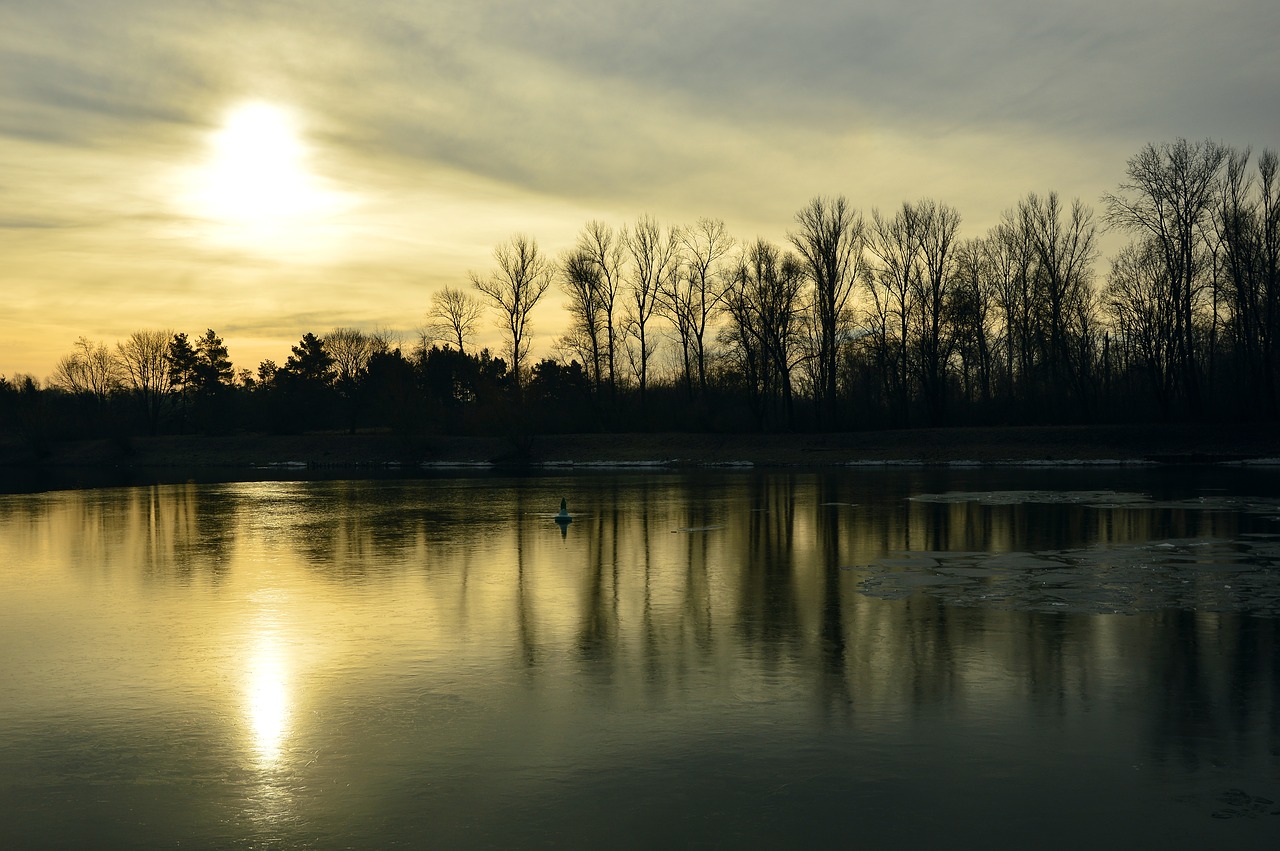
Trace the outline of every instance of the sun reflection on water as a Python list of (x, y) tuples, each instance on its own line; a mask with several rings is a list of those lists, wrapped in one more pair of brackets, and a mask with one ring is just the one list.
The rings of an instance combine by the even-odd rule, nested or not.
[(268, 632), (259, 635), (250, 663), (248, 674), (247, 707), (252, 744), (261, 767), (272, 767), (280, 761), (284, 742), (288, 735), (291, 711), (286, 658), (276, 636)]

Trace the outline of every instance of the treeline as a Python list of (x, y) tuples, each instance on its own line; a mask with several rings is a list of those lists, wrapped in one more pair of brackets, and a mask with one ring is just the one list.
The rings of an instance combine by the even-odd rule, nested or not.
[[(833, 430), (924, 425), (1276, 418), (1280, 325), (1280, 201), (1276, 155), (1182, 140), (1146, 146), (1128, 162), (1125, 181), (1101, 199), (1101, 214), (1082, 201), (1032, 193), (1017, 202), (985, 236), (961, 238), (959, 211), (930, 198), (863, 215), (843, 197), (817, 197), (797, 213), (785, 246), (762, 239), (739, 243), (718, 219), (667, 227), (646, 215), (623, 227), (587, 222), (570, 251), (551, 259), (525, 234), (496, 247), (492, 270), (471, 276), (471, 289), (445, 288), (432, 295), (425, 325), (411, 346), (389, 334), (346, 328), (303, 335), (283, 366), (270, 361), (237, 371), (221, 338), (211, 329), (195, 339), (170, 331), (137, 331), (113, 347), (81, 338), (44, 385), (27, 375), (0, 382), (0, 414), (6, 427), (38, 440), (90, 434), (387, 429), (409, 432), (488, 432), (675, 430)], [(531, 313), (552, 286), (564, 291), (570, 323), (550, 356), (530, 365)], [(499, 356), (473, 348), (479, 326), (490, 314), (499, 318), (505, 343)], [(1112, 228), (1132, 238), (1099, 275), (1099, 229)]]

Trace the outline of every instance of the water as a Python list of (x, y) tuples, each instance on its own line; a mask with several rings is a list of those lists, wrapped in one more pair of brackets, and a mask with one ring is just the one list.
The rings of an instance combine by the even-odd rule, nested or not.
[[(1074, 471), (895, 470), (804, 474), (652, 474), (414, 480), (184, 484), (0, 496), (0, 834), (6, 847), (992, 847), (1275, 847), (1280, 833), (1280, 484), (1274, 471), (1190, 469)], [(575, 519), (563, 529), (552, 520), (564, 496)]]

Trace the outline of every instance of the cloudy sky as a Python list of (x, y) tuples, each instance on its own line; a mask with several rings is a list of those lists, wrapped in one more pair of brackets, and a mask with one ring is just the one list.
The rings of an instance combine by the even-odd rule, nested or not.
[[(223, 334), (238, 368), (284, 357), (303, 333), (343, 326), (391, 328), (412, 337), (434, 290), (490, 268), (493, 245), (521, 230), (554, 254), (568, 245), (588, 218), (620, 225), (646, 212), (669, 224), (719, 216), (739, 238), (784, 239), (795, 211), (814, 195), (844, 194), (865, 212), (928, 196), (958, 207), (966, 235), (978, 236), (1026, 192), (1052, 190), (1093, 203), (1123, 177), (1125, 161), (1147, 142), (1211, 137), (1238, 147), (1280, 147), (1280, 5), (1273, 0), (1061, 0), (1052, 4), (1009, 0), (644, 0), (541, 0), (535, 3), (462, 0), (0, 0), (0, 373), (45, 376), (79, 336), (112, 342), (141, 327)], [(535, 317), (535, 355), (547, 354), (564, 312), (550, 299)]]

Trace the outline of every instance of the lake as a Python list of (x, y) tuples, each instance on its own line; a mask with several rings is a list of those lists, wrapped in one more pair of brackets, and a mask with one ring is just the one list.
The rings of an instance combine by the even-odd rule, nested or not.
[[(1280, 470), (1208, 467), (1095, 469), (905, 468), (788, 472), (613, 473), (158, 485), (0, 495), (0, 837), (6, 847), (624, 848), (919, 847), (1276, 847), (1280, 823)], [(565, 497), (573, 522), (553, 520)]]

